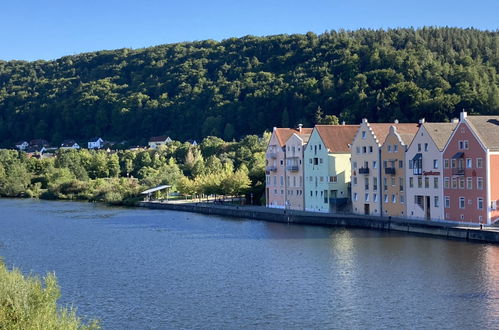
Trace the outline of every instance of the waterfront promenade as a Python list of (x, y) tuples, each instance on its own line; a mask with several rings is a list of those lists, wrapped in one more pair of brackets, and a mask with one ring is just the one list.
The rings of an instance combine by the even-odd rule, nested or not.
[(353, 214), (344, 214), (322, 213), (292, 210), (287, 210), (255, 206), (227, 204), (218, 204), (210, 202), (178, 201), (155, 201), (141, 202), (139, 206), (147, 208), (173, 210), (244, 218), (274, 222), (352, 228), (363, 228), (379, 230), (390, 230), (411, 233), (489, 243), (499, 244), (499, 227), (482, 227), (448, 222), (416, 220), (401, 218), (357, 215)]

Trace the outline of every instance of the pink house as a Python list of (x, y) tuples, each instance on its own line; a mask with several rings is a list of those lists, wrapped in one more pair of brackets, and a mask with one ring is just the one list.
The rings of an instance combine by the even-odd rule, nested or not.
[(499, 220), (499, 211), (496, 206), (499, 195), (499, 116), (467, 116), (466, 112), (462, 112), (459, 123), (446, 144), (443, 155), (444, 193), (443, 199), (445, 220), (481, 224), (491, 224)]
[[(289, 187), (287, 180), (292, 184), (294, 175), (302, 175), (303, 165), (298, 163), (303, 160), (303, 146), (300, 147), (300, 152), (297, 151), (298, 146), (295, 146), (295, 153), (291, 152), (287, 162), (286, 155), (286, 142), (296, 133), (297, 143), (299, 144), (307, 142), (298, 142), (304, 140), (308, 141), (308, 136), (312, 133), (312, 128), (302, 128), (301, 126), (297, 128), (278, 128), (274, 127), (270, 141), (266, 153), (266, 185), (265, 194), (267, 207), (284, 209), (289, 207), (288, 194), (291, 191), (299, 200), (303, 199), (302, 195), (296, 195), (298, 190), (301, 190), (303, 195), (303, 181), (301, 181), (301, 187), (296, 185)], [(295, 203), (298, 208), (303, 210), (303, 204)], [(296, 172), (294, 165), (296, 161), (299, 166)], [(293, 158), (300, 156), (301, 153), (301, 158)], [(290, 179), (286, 178), (291, 175)]]

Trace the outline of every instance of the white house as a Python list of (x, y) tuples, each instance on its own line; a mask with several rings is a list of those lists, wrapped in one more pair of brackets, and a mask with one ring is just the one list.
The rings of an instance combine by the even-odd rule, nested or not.
[(64, 140), (61, 145), (60, 149), (80, 149), (80, 146), (73, 140)]
[(29, 147), (29, 143), (26, 141), (19, 141), (15, 143), (15, 147), (20, 150), (25, 150)]
[(88, 149), (98, 149), (102, 148), (104, 144), (104, 140), (101, 138), (92, 138), (88, 143)]
[(157, 137), (152, 137), (148, 143), (148, 144), (151, 149), (155, 149), (161, 145), (165, 145), (172, 142), (172, 140), (170, 137), (166, 136), (155, 136)]

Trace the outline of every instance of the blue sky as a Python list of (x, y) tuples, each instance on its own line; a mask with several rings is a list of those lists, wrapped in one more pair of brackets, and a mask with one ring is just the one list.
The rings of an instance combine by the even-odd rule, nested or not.
[(480, 29), (497, 30), (499, 26), (499, 0), (343, 0), (318, 0), (298, 1), (254, 0), (250, 1), (222, 0), (195, 1), (191, 0), (145, 0), (141, 1), (115, 0), (1, 0), (0, 8), (0, 59), (5, 60), (17, 59), (21, 60), (52, 59), (83, 52), (122, 48), (139, 48), (168, 43), (209, 39), (221, 40), (226, 38), (253, 35), (287, 34), (312, 32), (321, 33), (327, 30), (369, 28), (384, 28), (434, 26), (472, 27)]

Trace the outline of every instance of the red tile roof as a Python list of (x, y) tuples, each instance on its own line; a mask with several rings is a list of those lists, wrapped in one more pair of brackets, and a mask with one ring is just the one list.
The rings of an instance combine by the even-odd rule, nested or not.
[(349, 146), (352, 142), (358, 130), (359, 125), (316, 125), (315, 127), (322, 140), (329, 152), (347, 153), (350, 152)]
[(297, 128), (276, 128), (275, 127), (274, 132), (281, 147), (285, 146), (286, 141), (295, 133), (301, 136), (302, 135), (310, 135), (313, 129), (311, 128), (301, 128), (301, 130)]
[(383, 144), (386, 138), (390, 131), (390, 126), (396, 126), (398, 135), (405, 135), (410, 134), (415, 135), (420, 125), (416, 123), (369, 123), (370, 126), (377, 139), (379, 144)]

